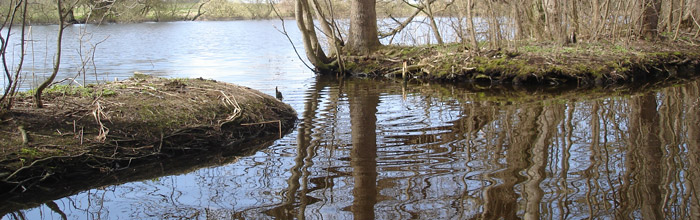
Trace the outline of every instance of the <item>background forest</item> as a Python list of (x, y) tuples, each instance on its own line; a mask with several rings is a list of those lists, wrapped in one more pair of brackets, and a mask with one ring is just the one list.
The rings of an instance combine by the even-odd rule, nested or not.
[[(401, 27), (412, 21), (436, 28), (442, 23), (451, 27), (459, 40), (469, 39), (469, 30), (476, 29), (477, 35), (484, 35), (488, 41), (496, 44), (500, 41), (527, 39), (565, 41), (576, 32), (578, 38), (597, 40), (602, 38), (613, 39), (644, 36), (657, 32), (664, 36), (676, 39), (685, 33), (696, 38), (700, 32), (700, 0), (591, 0), (585, 1), (563, 0), (506, 0), (488, 1), (466, 0), (405, 0), (397, 1), (381, 0), (376, 2), (376, 12), (380, 27)], [(278, 10), (280, 17), (294, 17), (294, 0), (63, 0), (63, 7), (70, 12), (67, 21), (80, 23), (198, 20), (263, 19), (272, 19), (277, 17), (272, 6)], [(27, 16), (30, 23), (37, 24), (58, 23), (55, 0), (29, 0)], [(313, 0), (319, 7), (314, 9), (322, 10), (325, 18), (343, 19), (350, 17), (350, 0)], [(18, 4), (18, 0), (0, 1), (0, 15), (6, 24), (13, 11), (13, 7)], [(434, 33), (437, 42), (456, 40), (449, 36), (440, 36), (437, 29)], [(478, 23), (475, 28), (470, 28), (467, 17)], [(394, 32), (389, 31), (379, 35), (384, 38)], [(22, 19), (18, 17), (14, 19), (16, 23)]]

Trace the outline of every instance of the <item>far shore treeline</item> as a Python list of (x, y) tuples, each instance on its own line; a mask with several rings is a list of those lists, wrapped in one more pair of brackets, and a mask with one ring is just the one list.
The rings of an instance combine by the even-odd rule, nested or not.
[[(115, 23), (151, 22), (206, 20), (237, 20), (260, 19), (275, 19), (279, 16), (273, 12), (273, 7), (277, 10), (280, 16), (291, 19), (294, 15), (294, 0), (69, 0), (63, 0), (69, 8), (68, 21), (74, 23), (102, 23), (106, 22)], [(28, 21), (34, 24), (56, 24), (58, 20), (56, 11), (56, 0), (29, 0), (28, 11)], [(400, 1), (384, 1), (378, 4), (380, 12), (393, 16), (408, 16), (412, 7)], [(12, 7), (16, 5), (17, 0), (5, 0), (0, 2), (0, 15), (6, 17), (8, 11), (12, 11)], [(336, 13), (348, 15), (349, 1), (335, 1)], [(16, 24), (20, 22), (22, 18), (14, 20)]]
[[(188, 21), (197, 20), (227, 20), (250, 19), (268, 19), (274, 16), (270, 4), (265, 0), (238, 1), (220, 0), (63, 0), (68, 13), (68, 22), (73, 23), (123, 23), (146, 22)], [(56, 24), (58, 20), (56, 12), (56, 0), (29, 0), (28, 11), (28, 20), (34, 24)], [(292, 1), (284, 1), (273, 4), (290, 17), (293, 13)], [(0, 1), (0, 14), (4, 17), (18, 1), (14, 0)], [(15, 23), (19, 23), (21, 19), (16, 19)]]

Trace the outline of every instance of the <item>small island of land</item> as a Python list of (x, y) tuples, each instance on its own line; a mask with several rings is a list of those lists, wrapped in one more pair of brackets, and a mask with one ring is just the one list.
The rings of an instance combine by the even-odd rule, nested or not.
[(460, 43), (443, 46), (438, 45), (418, 47), (383, 47), (367, 57), (348, 57), (347, 71), (355, 74), (396, 78), (414, 78), (428, 80), (477, 83), (491, 85), (501, 85), (549, 87), (553, 86), (602, 87), (626, 83), (645, 82), (689, 77), (698, 74), (697, 68), (700, 63), (700, 47), (691, 43), (648, 42), (641, 41), (622, 47), (614, 44), (579, 44), (562, 47), (544, 44), (523, 46), (513, 49), (488, 51), (476, 54), (464, 49)]
[(385, 46), (366, 57), (348, 57), (349, 62), (346, 67), (350, 73), (362, 75), (455, 82), (477, 83), (492, 86), (500, 85), (549, 87), (564, 86), (589, 87), (600, 87), (641, 82), (648, 82), (690, 77), (698, 74), (698, 66), (700, 62), (700, 46), (690, 43), (660, 41), (656, 42), (636, 41), (623, 46), (609, 43), (593, 43), (562, 46), (547, 44), (532, 44), (510, 49), (484, 51), (480, 53), (472, 53), (461, 44), (439, 45), (413, 47)]
[(92, 174), (107, 174), (136, 164), (205, 151), (233, 150), (241, 152), (252, 146), (249, 142), (262, 137), (274, 139), (290, 131), (296, 122), (297, 114), (290, 106), (270, 96), (246, 87), (203, 79), (163, 79), (138, 74), (127, 80), (83, 87), (60, 85), (51, 87), (44, 92), (44, 108), (33, 108), (30, 94), (18, 94), (13, 109), (3, 112), (0, 119), (0, 170), (1, 193), (20, 192), (44, 182), (49, 183)]

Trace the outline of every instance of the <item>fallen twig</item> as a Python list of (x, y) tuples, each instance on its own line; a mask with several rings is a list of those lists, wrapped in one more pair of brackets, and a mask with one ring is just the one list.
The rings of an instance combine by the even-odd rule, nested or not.
[(96, 107), (95, 108), (92, 112), (92, 114), (99, 126), (99, 132), (98, 136), (95, 137), (96, 141), (103, 143), (106, 139), (107, 134), (109, 133), (109, 129), (105, 127), (103, 123), (101, 122), (102, 118), (107, 118), (103, 110), (103, 106), (99, 104), (101, 103), (97, 100), (94, 102)]
[[(222, 91), (219, 92), (225, 97), (221, 99), (225, 106), (226, 105), (233, 107), (233, 113), (227, 119), (227, 121), (230, 121), (236, 118), (241, 115), (241, 110), (240, 106), (235, 98), (235, 96), (231, 96), (231, 98)], [(232, 97), (233, 101), (231, 99)]]
[(21, 126), (18, 126), (18, 130), (20, 131), (22, 138), (22, 144), (23, 146), (27, 146), (29, 142), (29, 138), (27, 133), (23, 126), (19, 125)]

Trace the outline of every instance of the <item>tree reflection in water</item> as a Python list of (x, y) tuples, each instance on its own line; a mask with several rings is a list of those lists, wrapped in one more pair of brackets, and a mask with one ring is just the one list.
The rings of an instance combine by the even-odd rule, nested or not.
[(300, 113), (302, 118), (296, 131), (267, 149), (228, 165), (202, 169), (186, 175), (164, 177), (154, 180), (92, 190), (34, 209), (61, 218), (58, 209), (70, 217), (90, 215), (104, 217), (173, 217), (228, 218), (368, 219), (443, 218), (466, 219), (523, 218), (527, 219), (572, 218), (700, 219), (700, 125), (700, 81), (656, 90), (618, 94), (571, 92), (556, 95), (535, 91), (505, 90), (497, 94), (446, 86), (410, 84), (359, 79), (345, 80), (319, 78), (304, 94), (286, 93), (285, 97)]

